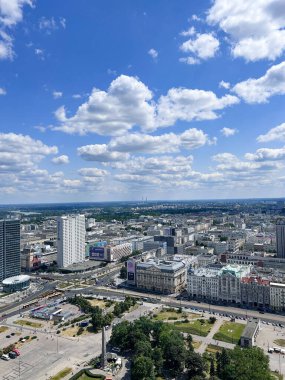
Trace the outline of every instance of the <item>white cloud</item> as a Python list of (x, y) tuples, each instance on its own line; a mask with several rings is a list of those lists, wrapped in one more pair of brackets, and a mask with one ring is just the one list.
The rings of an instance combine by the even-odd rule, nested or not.
[(84, 177), (103, 177), (107, 175), (108, 173), (107, 171), (102, 169), (96, 168), (82, 168), (78, 170), (79, 175), (83, 176)]
[(60, 155), (62, 156), (54, 157), (52, 160), (53, 163), (59, 165), (64, 164), (68, 164), (69, 162), (69, 157), (66, 155)]
[(237, 104), (239, 100), (236, 96), (228, 95), (218, 98), (213, 92), (194, 89), (174, 88), (170, 89), (166, 95), (160, 96), (157, 102), (154, 101), (150, 90), (140, 81), (136, 78), (122, 75), (112, 81), (107, 92), (96, 89), (94, 89), (87, 102), (83, 103), (77, 110), (74, 116), (67, 118), (64, 105), (56, 110), (55, 115), (59, 122), (58, 126), (53, 127), (54, 130), (58, 130), (68, 133), (73, 134), (77, 133), (83, 135), (89, 133), (95, 133), (102, 135), (118, 136), (123, 135), (128, 131), (137, 126), (143, 131), (149, 132), (161, 127), (172, 126), (179, 120), (185, 121), (200, 120), (208, 120), (215, 119), (219, 116), (216, 111), (221, 110), (233, 104)]
[(63, 92), (59, 91), (53, 91), (53, 95), (54, 99), (58, 99), (62, 97), (63, 96)]
[(39, 21), (39, 29), (43, 31), (45, 31), (46, 34), (50, 34), (55, 31), (59, 29), (60, 27), (64, 29), (66, 28), (66, 19), (64, 18), (60, 18), (57, 20), (53, 17), (49, 18), (43, 17), (41, 17)]
[(109, 150), (107, 145), (105, 144), (98, 144), (96, 145), (88, 145), (80, 147), (77, 149), (78, 155), (82, 158), (87, 161), (107, 162), (116, 161), (123, 161), (129, 159), (129, 153), (113, 152)]
[(215, 0), (213, 6), (208, 10), (207, 22), (210, 24), (218, 24), (221, 29), (229, 35), (232, 46), (232, 55), (235, 57), (242, 57), (248, 61), (256, 61), (262, 59), (274, 60), (282, 55), (285, 49), (285, 25), (284, 4), (283, 0), (247, 0), (239, 1)]
[(231, 153), (227, 153), (227, 152), (225, 153), (221, 153), (217, 154), (212, 157), (213, 160), (222, 163), (233, 162), (238, 161), (238, 160), (237, 156), (236, 156)]
[(56, 130), (60, 130), (67, 133), (77, 133), (83, 135), (89, 132), (104, 135), (118, 135), (123, 134), (136, 125), (140, 125), (142, 128), (154, 125), (154, 106), (148, 102), (152, 99), (152, 93), (143, 83), (136, 78), (122, 75), (112, 81), (107, 92), (96, 89), (93, 90), (87, 102), (81, 105), (73, 117), (67, 118), (64, 107), (57, 110), (56, 115), (57, 119), (61, 122), (60, 126), (53, 128)]
[(263, 103), (267, 102), (270, 97), (276, 95), (280, 95), (285, 94), (285, 60), (279, 64), (270, 67), (265, 74), (265, 75), (257, 79), (248, 79), (235, 85), (232, 90), (239, 96), (243, 98), (247, 103)]
[(5, 31), (12, 28), (18, 23), (22, 21), (23, 15), (23, 7), (26, 5), (33, 6), (33, 0), (1, 0), (0, 3), (0, 59), (12, 59), (14, 55), (13, 48), (13, 40), (11, 36)]
[(196, 31), (194, 27), (193, 26), (188, 29), (189, 30), (183, 31), (181, 32), (180, 35), (185, 37), (192, 36), (196, 34)]
[(239, 100), (236, 96), (226, 95), (218, 99), (214, 92), (194, 89), (173, 88), (168, 91), (167, 95), (160, 97), (157, 108), (158, 112), (157, 124), (160, 126), (173, 126), (177, 120), (187, 121), (198, 120), (210, 120), (215, 119), (219, 116), (216, 111), (221, 110), (233, 104), (237, 104)]
[(245, 154), (245, 158), (248, 160), (253, 161), (261, 161), (259, 162), (266, 161), (284, 160), (285, 156), (285, 147), (277, 149), (263, 148), (258, 149), (255, 153), (249, 153)]
[(58, 149), (54, 146), (48, 146), (43, 143), (39, 140), (35, 140), (29, 136), (25, 136), (20, 134), (10, 133), (0, 133), (0, 172), (18, 172), (24, 169), (31, 168), (35, 167), (45, 156), (57, 153)]
[(206, 60), (215, 56), (219, 48), (219, 40), (216, 38), (211, 34), (203, 33), (205, 34), (197, 34), (194, 39), (190, 39), (184, 42), (180, 47), (181, 50), (185, 53), (189, 53), (194, 55), (195, 56), (191, 58)]
[(235, 135), (238, 131), (237, 129), (229, 128), (225, 127), (220, 130), (220, 131), (225, 137), (229, 137)]
[(200, 60), (196, 58), (192, 57), (182, 57), (184, 58), (179, 58), (179, 61), (183, 63), (185, 63), (189, 65), (193, 65), (201, 63), (200, 62)]
[(170, 153), (179, 151), (182, 148), (190, 150), (203, 146), (208, 143), (211, 144), (212, 142), (204, 132), (195, 128), (192, 128), (180, 134), (171, 133), (155, 136), (137, 133), (115, 138), (110, 141), (109, 146), (110, 151), (114, 151), (136, 153), (140, 152), (149, 153)]
[(83, 96), (80, 94), (74, 94), (73, 93), (72, 98), (77, 99), (79, 99)]
[(231, 88), (230, 87), (230, 83), (228, 82), (226, 82), (222, 80), (222, 81), (219, 82), (219, 87), (227, 89)]
[(45, 60), (45, 54), (43, 49), (37, 48), (34, 50), (35, 55), (41, 60)]
[(260, 135), (257, 137), (257, 141), (260, 143), (266, 143), (272, 141), (285, 141), (285, 123), (283, 123), (271, 129), (265, 134), (264, 135)]
[(2, 95), (2, 96), (7, 94), (6, 90), (5, 89), (5, 88), (0, 87), (0, 95)]
[(154, 59), (156, 59), (158, 57), (158, 53), (157, 50), (153, 49), (152, 47), (148, 52), (149, 55)]

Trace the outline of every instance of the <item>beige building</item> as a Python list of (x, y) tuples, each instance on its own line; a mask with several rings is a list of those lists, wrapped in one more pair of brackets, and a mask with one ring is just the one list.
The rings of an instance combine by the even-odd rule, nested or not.
[(136, 284), (138, 288), (149, 290), (166, 294), (176, 293), (182, 290), (186, 285), (186, 267), (185, 263), (172, 261), (159, 260), (150, 260), (146, 262), (140, 262), (136, 264)]

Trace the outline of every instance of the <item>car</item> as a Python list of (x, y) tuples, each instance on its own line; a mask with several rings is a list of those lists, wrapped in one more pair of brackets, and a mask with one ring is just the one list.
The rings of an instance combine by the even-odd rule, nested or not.
[(17, 356), (20, 356), (20, 351), (19, 350), (15, 348), (16, 349), (11, 350), (15, 353), (16, 353)]
[(4, 353), (1, 357), (1, 359), (6, 361), (10, 360), (9, 356), (5, 354)]
[(12, 336), (8, 335), (7, 334), (6, 338), (10, 338)]
[(11, 351), (12, 352), (8, 352), (10, 353), (8, 354), (11, 359), (15, 359), (17, 356), (17, 354), (15, 352)]

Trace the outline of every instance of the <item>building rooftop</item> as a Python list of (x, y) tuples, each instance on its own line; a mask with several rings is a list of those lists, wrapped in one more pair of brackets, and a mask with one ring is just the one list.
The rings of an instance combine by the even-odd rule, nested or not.
[(15, 276), (4, 279), (2, 282), (3, 285), (12, 285), (25, 282), (30, 280), (30, 276), (26, 275), (18, 275), (20, 276)]
[(253, 320), (249, 320), (241, 336), (241, 338), (250, 339), (252, 339), (259, 325), (259, 319), (255, 318), (251, 319)]
[(137, 269), (149, 269), (150, 267), (154, 267), (160, 270), (160, 271), (169, 272), (175, 272), (180, 269), (185, 267), (185, 264), (182, 262), (176, 261), (156, 260), (149, 260), (145, 262), (141, 262), (137, 263)]
[(231, 274), (238, 278), (241, 278), (249, 268), (249, 266), (245, 265), (232, 264), (228, 264), (221, 269), (220, 275), (225, 274)]
[(244, 283), (255, 283), (259, 285), (269, 285), (270, 283), (271, 282), (267, 279), (257, 276), (248, 276), (246, 277), (242, 277), (241, 282)]

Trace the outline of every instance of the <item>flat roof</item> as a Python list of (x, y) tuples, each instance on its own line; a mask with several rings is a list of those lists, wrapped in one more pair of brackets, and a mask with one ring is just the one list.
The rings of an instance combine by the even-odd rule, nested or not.
[(248, 322), (241, 336), (243, 338), (248, 339), (252, 339), (255, 333), (257, 328), (258, 328), (259, 323), (259, 319), (255, 318), (253, 319), (248, 321)]
[(4, 279), (2, 282), (3, 285), (12, 285), (25, 282), (30, 280), (30, 276), (26, 275), (18, 275), (20, 276), (15, 276)]

